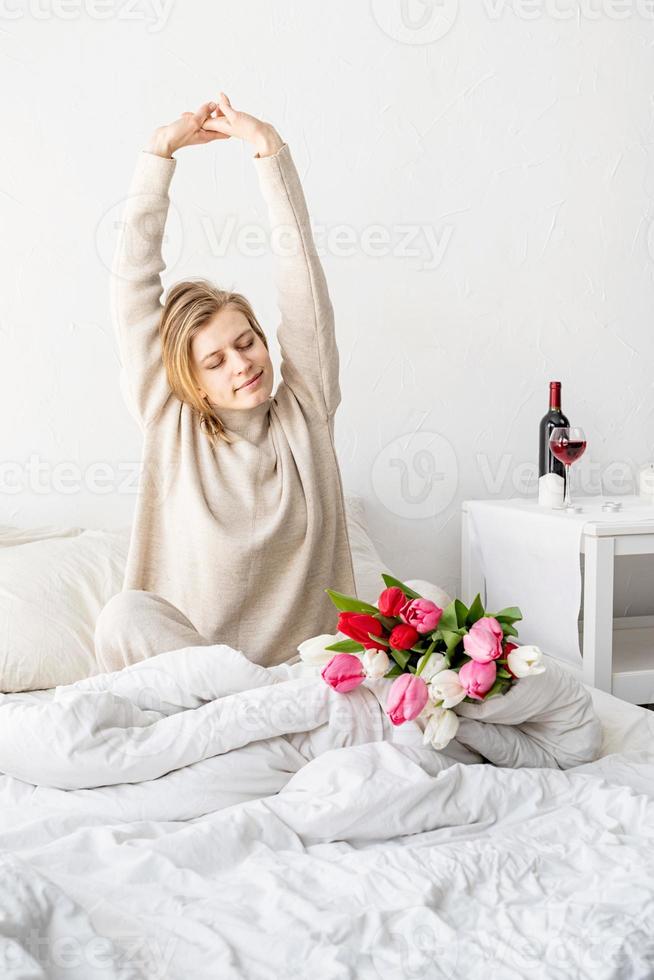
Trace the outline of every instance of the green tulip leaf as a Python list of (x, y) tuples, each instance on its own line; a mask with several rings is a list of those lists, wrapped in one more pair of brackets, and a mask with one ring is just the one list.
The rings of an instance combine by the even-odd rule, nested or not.
[(498, 612), (494, 616), (500, 623), (507, 622), (512, 623), (519, 620), (522, 620), (522, 614), (519, 607), (508, 607)]
[(444, 610), (439, 623), (439, 630), (441, 633), (446, 630), (450, 631), (458, 629), (459, 624), (458, 624), (455, 604), (456, 600), (453, 600)]
[(485, 696), (484, 700), (500, 695), (510, 688), (511, 684), (505, 680), (498, 677), (490, 689)]
[(352, 639), (348, 639), (335, 642), (335, 643), (325, 647), (325, 650), (350, 653), (361, 652), (365, 650), (365, 647), (360, 643)]
[(455, 650), (461, 641), (461, 634), (457, 631), (442, 630), (442, 637), (446, 646), (446, 653), (449, 655)]
[(387, 588), (396, 587), (401, 589), (404, 594), (413, 599), (417, 598), (421, 598), (420, 594), (416, 592), (396, 578), (386, 573), (381, 573), (381, 576)]
[(375, 606), (363, 601), (326, 588), (324, 591), (328, 593), (333, 603), (341, 611), (348, 611), (366, 613), (373, 615), (380, 612)]
[(404, 671), (410, 658), (410, 651), (400, 651), (390, 646), (388, 652), (402, 669)]
[(377, 613), (374, 618), (376, 618), (388, 631), (392, 630), (395, 626), (400, 624), (402, 622), (398, 619), (393, 617), (389, 617), (385, 616), (380, 613)]
[(480, 595), (478, 592), (469, 610), (464, 624), (469, 628), (471, 626), (485, 615), (484, 609)]
[(463, 602), (455, 598), (454, 603), (457, 621), (456, 626), (459, 627), (466, 627), (466, 621), (469, 611)]

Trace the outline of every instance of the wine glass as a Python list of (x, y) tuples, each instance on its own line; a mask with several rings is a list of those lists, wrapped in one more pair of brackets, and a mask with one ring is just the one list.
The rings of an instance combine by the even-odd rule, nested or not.
[(557, 460), (563, 463), (566, 468), (566, 486), (564, 504), (565, 509), (574, 510), (570, 495), (570, 465), (583, 455), (587, 444), (586, 437), (582, 428), (575, 426), (567, 426), (565, 427), (556, 427), (552, 430), (549, 442), (550, 450)]

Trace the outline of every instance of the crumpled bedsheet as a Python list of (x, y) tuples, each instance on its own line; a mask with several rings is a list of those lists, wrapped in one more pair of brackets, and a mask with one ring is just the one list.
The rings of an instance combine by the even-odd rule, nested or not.
[[(193, 648), (37, 696), (9, 695), (0, 700), (0, 767), (12, 773), (0, 776), (0, 974), (10, 980), (260, 980), (353, 980), (404, 980), (408, 977), (581, 980), (641, 980), (654, 974), (654, 753), (643, 729), (637, 751), (610, 754), (571, 768), (523, 765), (503, 768), (498, 760), (526, 763), (546, 752), (565, 763), (595, 752), (596, 730), (582, 685), (567, 686), (554, 671), (521, 680), (508, 696), (481, 704), (460, 704), (462, 738), (499, 764), (464, 764), (435, 749), (376, 740), (345, 744), (349, 724), (360, 740), (380, 730), (366, 694), (338, 695), (309, 672), (296, 675), (288, 664), (269, 673), (234, 652), (219, 662)], [(323, 751), (313, 759), (303, 756), (280, 731), (299, 732), (315, 724)], [(324, 750), (331, 737), (340, 747)]]
[[(0, 696), (0, 772), (36, 785), (65, 789), (77, 789), (155, 781), (165, 775), (251, 745), (267, 752), (266, 740), (326, 727), (320, 750), (384, 738), (379, 702), (383, 697), (361, 687), (347, 694), (338, 694), (305, 665), (262, 668), (229, 646), (219, 644), (167, 652), (112, 673), (101, 674), (55, 689), (52, 699), (34, 702), (11, 694)], [(460, 703), (455, 709), (461, 718), (456, 740), (493, 764), (515, 768), (528, 766), (568, 768), (594, 760), (599, 754), (603, 733), (589, 693), (579, 681), (550, 661), (545, 672), (520, 679), (507, 694), (480, 703)], [(441, 767), (452, 764), (452, 755), (426, 746), (422, 755), (436, 754)], [(309, 742), (306, 762), (318, 752)]]

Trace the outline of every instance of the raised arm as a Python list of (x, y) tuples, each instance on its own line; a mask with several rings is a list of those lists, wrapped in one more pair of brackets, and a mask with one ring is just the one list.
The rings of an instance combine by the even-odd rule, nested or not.
[(281, 354), (281, 376), (301, 403), (309, 403), (321, 416), (328, 417), (334, 414), (341, 400), (339, 381), (339, 355), (336, 341), (333, 309), (322, 265), (316, 250), (302, 186), (288, 144), (284, 143), (276, 153), (266, 156), (255, 156), (254, 163), (262, 193), (268, 207), (278, 304), (281, 316), (277, 331)]
[(253, 160), (263, 197), (267, 205), (272, 235), (272, 247), (279, 308), (281, 317), (277, 330), (277, 338), (280, 346), (282, 379), (301, 404), (325, 420), (333, 416), (341, 400), (339, 381), (339, 357), (335, 334), (334, 314), (323, 269), (316, 250), (301, 182), (289, 148), (273, 127), (243, 112), (236, 112), (222, 92), (218, 100), (224, 118), (207, 121), (205, 128), (222, 131), (251, 142), (257, 151)]
[(169, 208), (168, 189), (176, 167), (176, 160), (143, 150), (139, 153), (119, 229), (119, 239), (114, 258), (111, 280), (111, 308), (118, 343), (124, 381), (131, 408), (143, 425), (147, 425), (156, 418), (171, 393), (163, 365), (158, 330), (161, 308), (163, 259), (161, 254), (164, 229)]
[(202, 126), (216, 108), (215, 103), (204, 103), (196, 113), (186, 112), (176, 121), (155, 130), (144, 149), (139, 153), (119, 227), (119, 237), (113, 261), (111, 277), (111, 308), (121, 361), (123, 381), (131, 408), (142, 425), (146, 426), (155, 420), (171, 394), (162, 360), (158, 327), (162, 308), (161, 299), (163, 291), (161, 275), (165, 267), (162, 256), (162, 242), (170, 203), (169, 188), (177, 163), (171, 154), (182, 147), (228, 138), (224, 135), (204, 131)]

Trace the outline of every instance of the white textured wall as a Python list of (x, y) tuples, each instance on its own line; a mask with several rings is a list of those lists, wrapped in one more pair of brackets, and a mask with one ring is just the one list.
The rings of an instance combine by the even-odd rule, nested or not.
[[(654, 457), (653, 206), (654, 5), (646, 0), (527, 1), (441, 2), (250, 0), (247, 4), (108, 0), (4, 0), (0, 5), (0, 81), (3, 93), (3, 151), (0, 155), (1, 269), (0, 307), (2, 447), (0, 523), (114, 526), (130, 522), (141, 437), (121, 398), (108, 304), (108, 272), (116, 214), (147, 132), (225, 89), (235, 105), (271, 120), (291, 147), (305, 186), (337, 315), (344, 398), (337, 419), (337, 439), (345, 487), (364, 496), (373, 537), (389, 566), (405, 577), (426, 577), (457, 590), (461, 499), (536, 492), (528, 477), (537, 459), (537, 431), (551, 377), (563, 380), (565, 412), (588, 430), (589, 450), (580, 470), (587, 490), (629, 491), (634, 468)], [(270, 254), (249, 255), (238, 229), (267, 225), (247, 147), (231, 142), (179, 150), (168, 242), (169, 281), (202, 274), (248, 294), (272, 338), (277, 321)]]

